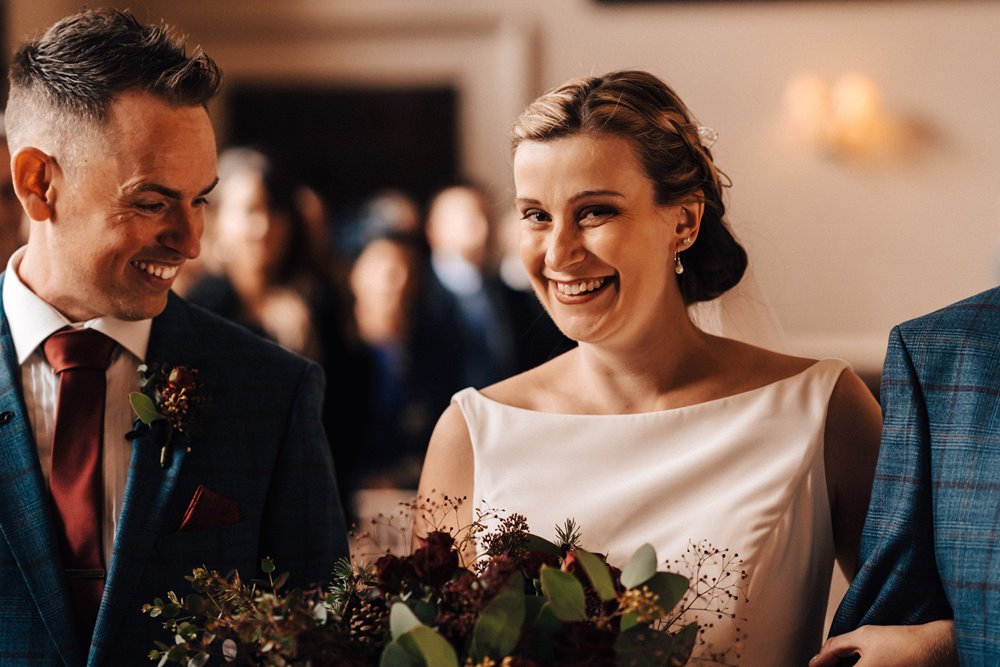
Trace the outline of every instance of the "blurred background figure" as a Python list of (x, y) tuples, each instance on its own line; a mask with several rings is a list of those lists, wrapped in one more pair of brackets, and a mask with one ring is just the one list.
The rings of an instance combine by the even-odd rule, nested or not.
[(527, 369), (550, 358), (569, 345), (541, 309), (532, 293), (507, 284), (498, 276), (490, 255), (492, 232), (486, 197), (482, 190), (466, 183), (441, 189), (430, 202), (425, 229), (430, 252), (430, 267), (418, 307), (417, 335), (421, 362), (432, 365), (441, 379), (439, 386), (443, 392), (433, 399), (440, 410), (446, 408), (453, 393), (467, 386), (484, 387), (504, 377)]
[(11, 157), (7, 144), (3, 113), (0, 111), (0, 270), (5, 269), (11, 254), (27, 241), (26, 227), (23, 221), (22, 207), (14, 191), (10, 168)]
[(364, 404), (353, 384), (366, 372), (350, 334), (343, 290), (337, 290), (333, 278), (333, 263), (327, 253), (323, 202), (316, 193), (300, 186), (290, 172), (264, 151), (238, 146), (221, 152), (218, 169), (220, 181), (211, 196), (210, 244), (203, 248), (203, 273), (185, 295), (192, 302), (240, 324), (290, 350), (319, 362), (327, 377), (324, 420), (342, 488), (347, 473), (340, 462), (362, 442), (364, 425), (356, 419)]
[(435, 401), (440, 409), (446, 407), (452, 393), (466, 386), (484, 387), (517, 370), (514, 334), (504, 297), (502, 284), (488, 268), (490, 233), (490, 223), (484, 194), (475, 187), (463, 184), (445, 188), (434, 196), (429, 206), (425, 230), (430, 251), (429, 268), (418, 306), (418, 319), (421, 362), (433, 365), (442, 379), (440, 385), (445, 395), (438, 396)]
[(520, 256), (520, 229), (523, 222), (518, 211), (512, 211), (499, 222), (495, 231), (498, 276), (502, 284), (514, 330), (519, 371), (527, 370), (547, 361), (577, 344), (563, 335), (541, 305), (532, 287), (530, 278)]
[(331, 230), (336, 240), (336, 248), (340, 254), (351, 259), (357, 258), (369, 242), (380, 237), (397, 234), (419, 236), (422, 228), (422, 210), (413, 197), (401, 190), (389, 188), (378, 191), (365, 199), (360, 206), (341, 211), (337, 218), (337, 223)]
[(365, 401), (364, 413), (355, 417), (363, 426), (364, 437), (360, 447), (353, 449), (346, 463), (347, 491), (352, 497), (352, 508), (362, 517), (381, 511), (391, 511), (397, 498), (390, 490), (401, 489), (411, 498), (416, 487), (427, 443), (436, 418), (429, 397), (435, 376), (417, 375), (424, 366), (415, 362), (414, 305), (420, 288), (424, 253), (418, 237), (398, 232), (389, 232), (371, 240), (360, 253), (350, 272), (354, 319), (363, 351), (363, 373), (351, 380)]
[(205, 275), (187, 292), (189, 300), (241, 324), (295, 352), (317, 360), (323, 358), (322, 327), (335, 309), (336, 299), (326, 275), (327, 268), (313, 250), (305, 216), (299, 206), (299, 187), (263, 152), (247, 148), (231, 148), (220, 154), (219, 168), (220, 181), (214, 193), (214, 241), (210, 252), (217, 260), (222, 273)]

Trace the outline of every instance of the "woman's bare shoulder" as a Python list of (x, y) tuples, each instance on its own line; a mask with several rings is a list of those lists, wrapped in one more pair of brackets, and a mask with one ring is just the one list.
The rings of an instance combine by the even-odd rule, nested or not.
[(716, 339), (717, 353), (716, 358), (719, 372), (729, 378), (733, 385), (746, 389), (768, 385), (799, 374), (816, 364), (818, 360), (811, 358), (791, 355), (759, 347), (731, 339)]
[(532, 410), (543, 410), (549, 403), (552, 395), (556, 388), (565, 384), (561, 380), (565, 376), (575, 350), (570, 350), (536, 367), (484, 388), (481, 393), (488, 398), (505, 405)]

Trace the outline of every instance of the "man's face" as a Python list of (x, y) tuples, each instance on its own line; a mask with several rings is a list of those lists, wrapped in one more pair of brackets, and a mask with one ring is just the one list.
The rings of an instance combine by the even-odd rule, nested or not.
[[(106, 315), (128, 320), (145, 319), (159, 314), (165, 306), (168, 292), (184, 261), (199, 256), (206, 196), (216, 182), (216, 146), (208, 115), (202, 107), (174, 107), (148, 94), (131, 92), (120, 95), (111, 106), (107, 124), (86, 141), (78, 163), (63, 167), (54, 178), (54, 214), (46, 226), (46, 243), (29, 248), (20, 274), (33, 290), (75, 322)], [(41, 253), (37, 263), (31, 252)]]

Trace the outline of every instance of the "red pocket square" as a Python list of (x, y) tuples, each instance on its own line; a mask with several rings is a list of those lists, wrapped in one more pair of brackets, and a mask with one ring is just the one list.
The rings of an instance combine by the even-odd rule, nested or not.
[(240, 519), (240, 513), (238, 504), (212, 491), (203, 485), (199, 485), (196, 490), (187, 508), (178, 532), (208, 528), (218, 528), (238, 523)]

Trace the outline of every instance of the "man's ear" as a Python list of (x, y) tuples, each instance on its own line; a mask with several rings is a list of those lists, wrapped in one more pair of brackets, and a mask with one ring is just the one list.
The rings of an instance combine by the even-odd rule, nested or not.
[(58, 168), (52, 156), (37, 148), (25, 147), (16, 152), (12, 157), (11, 168), (14, 190), (28, 216), (35, 221), (49, 220), (55, 218), (55, 203), (56, 193), (52, 185), (54, 174)]

